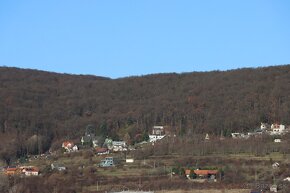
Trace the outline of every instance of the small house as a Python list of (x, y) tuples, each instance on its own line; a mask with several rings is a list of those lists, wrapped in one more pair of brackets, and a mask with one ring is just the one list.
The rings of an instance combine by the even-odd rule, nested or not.
[(66, 167), (58, 163), (52, 163), (51, 165), (51, 169), (54, 170), (61, 171), (65, 171), (66, 169)]
[(152, 130), (151, 136), (150, 134), (149, 137), (149, 142), (153, 142), (153, 143), (164, 138), (165, 136), (165, 130), (164, 126), (154, 126)]
[(77, 152), (78, 150), (78, 149), (77, 145), (74, 145), (72, 149), (73, 152)]
[(280, 166), (278, 162), (276, 162), (272, 164), (272, 168), (275, 169), (279, 168), (279, 166)]
[(127, 151), (127, 146), (125, 141), (112, 141), (112, 149), (114, 152), (123, 151)]
[(71, 141), (64, 141), (62, 144), (62, 148), (63, 148), (67, 151), (71, 151), (74, 145), (75, 144)]
[(251, 136), (241, 133), (231, 133), (232, 137), (232, 138), (237, 139), (247, 139)]
[(165, 131), (164, 126), (154, 126), (152, 130), (152, 135), (165, 135)]
[(126, 158), (126, 163), (134, 163), (134, 159), (132, 158)]
[(6, 167), (5, 174), (8, 175), (13, 175), (20, 174), (20, 172), (19, 168), (18, 168), (15, 166), (16, 167), (12, 166), (7, 168)]
[(190, 178), (191, 175), (195, 175), (195, 178), (198, 179), (202, 179), (211, 181), (215, 181), (216, 182), (217, 180), (218, 170), (206, 170), (200, 169), (194, 170), (186, 169), (185, 172), (186, 177), (189, 178)]
[(30, 167), (25, 167), (22, 169), (22, 173), (26, 175), (24, 176), (38, 176), (39, 174), (39, 168), (32, 166), (28, 166)]
[(110, 154), (109, 153), (109, 149), (107, 148), (96, 147), (95, 149), (95, 153), (98, 155)]
[(194, 173), (200, 178), (204, 178), (216, 180), (218, 172), (218, 170), (194, 170)]
[(277, 124), (272, 124), (271, 126), (271, 130), (270, 134), (273, 135), (280, 135), (285, 133), (283, 132), (287, 131), (285, 129), (285, 125), (279, 124), (281, 125)]
[(115, 166), (113, 157), (107, 157), (103, 160), (100, 161), (102, 162), (98, 165), (101, 167), (110, 167)]
[(149, 135), (149, 142), (157, 142), (155, 141), (160, 140), (164, 138), (166, 136), (164, 135)]
[(270, 186), (270, 192), (278, 192), (278, 187), (275, 183), (274, 185)]

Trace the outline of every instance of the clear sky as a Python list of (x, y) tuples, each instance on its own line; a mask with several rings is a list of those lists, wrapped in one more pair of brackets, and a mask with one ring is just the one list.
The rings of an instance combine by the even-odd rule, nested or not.
[(135, 75), (141, 75), (154, 73), (202, 71), (236, 69), (236, 68), (290, 64), (290, 0), (284, 0), (34, 0), (1, 0), (0, 5), (0, 66), (10, 66), (76, 74), (92, 74), (114, 78)]

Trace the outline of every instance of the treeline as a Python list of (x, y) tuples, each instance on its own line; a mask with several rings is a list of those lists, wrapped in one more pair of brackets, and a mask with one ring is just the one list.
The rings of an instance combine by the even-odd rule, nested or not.
[(129, 137), (132, 142), (138, 140), (138, 136), (148, 132), (153, 125), (167, 125), (175, 133), (179, 135), (203, 133), (230, 135), (231, 131), (247, 131), (258, 127), (261, 121), (270, 123), (275, 122), (290, 124), (290, 65), (252, 69), (243, 69), (227, 71), (199, 72), (176, 74), (161, 74), (115, 79), (94, 76), (59, 74), (33, 70), (0, 67), (0, 136), (13, 135), (12, 139), (16, 140), (16, 137), (28, 139), (34, 135), (45, 137), (47, 144), (59, 139), (70, 138), (77, 138), (84, 133), (87, 124), (93, 125), (97, 135), (108, 135), (114, 138), (120, 138)]

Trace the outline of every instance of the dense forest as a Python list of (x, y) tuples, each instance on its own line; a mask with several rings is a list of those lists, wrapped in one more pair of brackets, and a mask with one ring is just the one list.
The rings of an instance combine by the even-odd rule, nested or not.
[(62, 139), (78, 139), (84, 132), (86, 127), (90, 126), (94, 129), (97, 135), (110, 136), (114, 138), (129, 138), (133, 141), (138, 140), (138, 136), (148, 132), (153, 125), (166, 125), (173, 132), (179, 135), (189, 135), (199, 133), (204, 133), (229, 135), (233, 131), (248, 131), (257, 128), (261, 122), (290, 124), (290, 65), (279, 66), (254, 69), (250, 68), (226, 71), (158, 74), (135, 77), (129, 77), (117, 79), (85, 75), (78, 75), (60, 74), (34, 70), (0, 67), (0, 134), (3, 142), (12, 143), (16, 140), (33, 141), (33, 136), (42, 136), (41, 140), (45, 141), (48, 146), (54, 141)]

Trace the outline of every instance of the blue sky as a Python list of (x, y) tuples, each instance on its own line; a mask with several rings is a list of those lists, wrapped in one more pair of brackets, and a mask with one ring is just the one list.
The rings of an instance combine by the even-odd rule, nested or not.
[(132, 0), (49, 0), (22, 1), (11, 0), (7, 1), (0, 1), (0, 66), (10, 66), (37, 69), (56, 72), (78, 74), (90, 74), (114, 78), (135, 75), (142, 75), (154, 73), (204, 71), (233, 69), (245, 67), (270, 66), (290, 63), (290, 1), (284, 0)]

